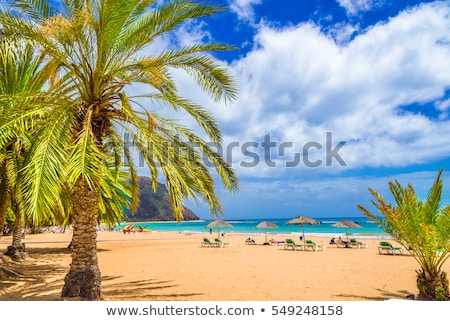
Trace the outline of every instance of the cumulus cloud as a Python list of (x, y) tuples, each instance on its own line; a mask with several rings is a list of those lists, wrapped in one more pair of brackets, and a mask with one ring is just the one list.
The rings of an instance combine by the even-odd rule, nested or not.
[[(326, 164), (326, 132), (332, 132), (332, 147), (342, 141), (347, 142), (339, 151), (347, 166), (343, 167), (334, 160), (332, 166), (313, 169), (336, 173), (357, 168), (385, 166), (403, 166), (428, 162), (450, 156), (448, 106), (448, 97), (444, 96), (450, 84), (450, 37), (448, 33), (450, 29), (449, 6), (439, 2), (414, 8), (384, 23), (373, 26), (343, 45), (312, 22), (277, 29), (269, 24), (261, 24), (255, 37), (253, 50), (229, 66), (238, 81), (240, 92), (238, 101), (230, 105), (216, 104), (183, 72), (175, 72), (181, 94), (206, 107), (217, 118), (225, 137), (223, 154), (244, 177), (263, 177), (268, 174), (277, 176), (302, 175), (308, 168), (302, 158), (298, 166), (286, 166), (287, 162), (294, 162), (297, 153), (303, 154), (305, 144), (312, 142), (320, 144), (323, 148), (311, 147), (309, 156), (311, 161), (322, 160), (322, 165)], [(188, 26), (177, 34), (176, 39), (188, 44), (211, 36), (199, 26)], [(421, 114), (403, 110), (401, 106), (433, 102), (440, 119), (431, 119)], [(270, 155), (277, 165), (275, 169), (264, 162), (265, 150), (262, 144), (267, 133), (276, 144)], [(254, 160), (244, 152), (258, 153), (259, 165), (242, 168), (242, 164)], [(179, 114), (172, 116), (188, 126), (195, 127), (192, 120)], [(280, 144), (291, 141), (292, 146), (283, 149), (285, 155), (280, 155)], [(243, 1), (240, 5), (251, 5), (251, 1)], [(250, 141), (250, 147), (242, 146)], [(226, 148), (233, 143), (231, 150)], [(171, 43), (167, 39), (163, 44)]]
[[(268, 22), (258, 24), (252, 50), (228, 66), (239, 84), (239, 99), (231, 105), (215, 104), (185, 73), (175, 73), (181, 94), (206, 107), (217, 119), (224, 135), (223, 156), (233, 165), (241, 179), (241, 192), (237, 195), (222, 194), (228, 218), (245, 216), (257, 202), (267, 201), (267, 217), (279, 210), (294, 215), (293, 211), (306, 209), (313, 213), (326, 211), (325, 207), (336, 203), (335, 215), (356, 214), (354, 199), (369, 200), (368, 186), (386, 191), (387, 181), (398, 177), (405, 182), (429, 187), (436, 173), (413, 171), (409, 174), (378, 177), (369, 176), (367, 172), (377, 168), (408, 170), (408, 165), (419, 165), (450, 158), (450, 100), (448, 89), (450, 85), (450, 8), (447, 2), (433, 2), (410, 9), (389, 20), (360, 31), (358, 26), (337, 25), (325, 32), (313, 22), (276, 28)], [(369, 9), (380, 1), (343, 1), (339, 2), (349, 13)], [(252, 7), (261, 1), (230, 1), (242, 18), (253, 18)], [(331, 133), (330, 149), (336, 148), (341, 141), (346, 142), (339, 150), (339, 155), (346, 162), (344, 167), (334, 158), (331, 165), (327, 167), (327, 133)], [(275, 146), (270, 149), (273, 166), (265, 157), (264, 140), (268, 133)], [(438, 117), (431, 117), (412, 108), (403, 107), (426, 104)], [(305, 145), (310, 146), (307, 161), (323, 161), (319, 167), (305, 165)], [(195, 126), (190, 119), (178, 114), (173, 117), (188, 126)], [(196, 40), (210, 36), (199, 28), (193, 35)], [(297, 154), (301, 156), (297, 166), (286, 166), (295, 163)], [(242, 166), (256, 160), (255, 166)], [(292, 143), (281, 148), (282, 143)], [(363, 176), (353, 178), (356, 173)]]
[[(233, 71), (237, 75), (241, 90), (240, 100), (228, 108), (218, 108), (215, 112), (226, 134), (232, 141), (237, 138), (259, 140), (267, 133), (272, 133), (280, 142), (293, 142), (301, 147), (308, 142), (315, 141), (325, 146), (324, 139), (326, 131), (332, 131), (335, 142), (348, 141), (341, 151), (349, 167), (338, 170), (384, 166), (402, 166), (427, 162), (450, 156), (448, 140), (450, 129), (448, 117), (436, 121), (421, 114), (403, 110), (401, 106), (439, 101), (435, 111), (446, 113), (448, 108), (444, 95), (450, 84), (449, 7), (442, 2), (418, 7), (403, 13), (387, 22), (373, 26), (344, 45), (340, 45), (312, 22), (277, 29), (269, 25), (261, 25), (256, 36), (254, 49), (243, 58), (232, 65)], [(243, 175), (285, 175), (287, 171), (282, 165), (278, 171), (262, 165), (256, 169), (239, 169)], [(305, 169), (298, 168), (298, 173)]]
[(239, 19), (253, 24), (255, 16), (254, 12), (253, 7), (254, 6), (262, 3), (262, 0), (229, 0), (229, 2), (230, 10), (234, 12), (238, 15)]
[[(336, 174), (355, 169), (384, 167), (399, 167), (439, 160), (450, 156), (448, 106), (448, 98), (443, 97), (450, 84), (449, 7), (444, 5), (432, 4), (421, 6), (403, 13), (387, 22), (373, 26), (346, 44), (340, 44), (328, 34), (323, 33), (320, 27), (310, 22), (282, 28), (262, 24), (255, 37), (253, 50), (229, 67), (239, 82), (240, 92), (238, 101), (230, 105), (216, 104), (183, 73), (177, 74), (181, 93), (208, 108), (217, 118), (225, 136), (222, 153), (243, 178), (283, 177), (309, 175), (317, 172)], [(434, 101), (441, 119), (432, 119), (422, 114), (403, 110), (401, 106)], [(346, 142), (337, 155), (346, 163), (344, 167), (335, 157), (327, 167), (327, 131), (332, 133), (329, 151), (335, 148), (342, 141)], [(271, 134), (270, 159), (267, 159), (264, 137)], [(191, 127), (195, 125), (188, 117), (182, 121)]]
[(357, 14), (362, 11), (368, 11), (375, 7), (382, 6), (385, 2), (385, 0), (336, 0), (340, 5), (341, 6), (345, 8), (348, 15), (353, 15)]

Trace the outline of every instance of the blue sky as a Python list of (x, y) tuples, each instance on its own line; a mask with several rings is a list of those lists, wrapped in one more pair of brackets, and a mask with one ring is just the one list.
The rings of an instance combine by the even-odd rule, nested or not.
[[(231, 104), (215, 104), (184, 74), (174, 73), (182, 94), (206, 107), (215, 117), (221, 127), (224, 138), (223, 156), (230, 162), (240, 178), (240, 193), (229, 194), (217, 186), (225, 211), (224, 219), (269, 218), (287, 218), (302, 214), (314, 217), (361, 216), (355, 204), (370, 206), (369, 186), (379, 191), (389, 199), (388, 182), (397, 179), (403, 184), (412, 183), (421, 197), (425, 197), (439, 169), (444, 168), (445, 204), (450, 203), (450, 167), (450, 1), (330, 0), (215, 0), (216, 4), (228, 6), (228, 10), (212, 18), (189, 23), (170, 38), (161, 39), (152, 50), (160, 50), (174, 43), (184, 44), (199, 40), (224, 42), (236, 46), (236, 50), (215, 55), (233, 72), (239, 88), (239, 98)], [(204, 204), (187, 202), (188, 206), (204, 220), (211, 216)], [(182, 115), (175, 115), (178, 121), (194, 127), (192, 120)], [(147, 174), (142, 167), (141, 174)]]

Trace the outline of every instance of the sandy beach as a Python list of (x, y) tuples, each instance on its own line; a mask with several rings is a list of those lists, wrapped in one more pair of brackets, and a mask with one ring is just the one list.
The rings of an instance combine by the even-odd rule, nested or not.
[[(258, 245), (245, 245), (246, 235), (229, 235), (222, 240), (231, 243), (231, 247), (217, 248), (201, 247), (203, 236), (213, 240), (216, 234), (191, 234), (160, 232), (123, 234), (119, 232), (98, 232), (98, 252), (99, 264), (102, 274), (102, 288), (104, 300), (140, 301), (144, 300), (221, 301), (347, 301), (402, 299), (411, 294), (417, 295), (415, 271), (419, 266), (411, 255), (379, 255), (377, 250), (379, 239), (361, 240), (368, 244), (368, 248), (339, 248), (328, 244), (329, 238), (306, 237), (326, 246), (325, 251), (301, 251), (285, 250), (283, 246), (263, 246), (264, 236), (253, 236)], [(0, 255), (0, 265), (19, 273), (0, 281), (0, 300), (7, 301), (32, 300), (59, 300), (64, 277), (68, 270), (71, 259), (67, 246), (71, 238), (71, 233), (45, 234), (26, 235), (24, 242), (31, 258), (20, 263), (12, 262), (4, 256)], [(0, 252), (4, 253), (11, 242), (11, 237), (3, 237), (0, 241)], [(283, 242), (287, 236), (271, 235), (269, 237)], [(443, 269), (450, 274), (450, 266), (447, 262)]]

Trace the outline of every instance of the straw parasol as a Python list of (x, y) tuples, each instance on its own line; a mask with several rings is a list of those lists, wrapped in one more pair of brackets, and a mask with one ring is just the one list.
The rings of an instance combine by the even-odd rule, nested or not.
[(339, 228), (346, 228), (346, 232), (347, 242), (349, 241), (348, 234), (348, 228), (363, 228), (362, 226), (356, 223), (349, 220), (343, 220), (341, 221), (340, 221), (331, 225), (331, 226)]
[(218, 237), (220, 237), (220, 227), (232, 227), (234, 226), (230, 224), (225, 221), (221, 220), (216, 220), (210, 223), (205, 227), (209, 228), (216, 227), (218, 228)]
[(306, 244), (305, 236), (304, 231), (304, 225), (316, 225), (320, 224), (320, 222), (312, 218), (305, 216), (301, 215), (286, 222), (285, 225), (302, 225), (302, 229), (303, 239), (304, 244)]
[(264, 228), (265, 230), (265, 244), (267, 244), (267, 228), (278, 228), (278, 225), (275, 224), (267, 221), (264, 221), (260, 223), (255, 227), (258, 228)]

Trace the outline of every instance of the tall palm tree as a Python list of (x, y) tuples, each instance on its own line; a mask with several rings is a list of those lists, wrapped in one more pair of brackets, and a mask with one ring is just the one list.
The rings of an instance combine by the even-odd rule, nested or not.
[[(132, 151), (123, 138), (126, 132), (149, 166), (153, 186), (156, 190), (160, 172), (164, 176), (176, 218), (181, 221), (186, 198), (205, 200), (214, 216), (224, 211), (215, 190), (215, 179), (203, 162), (204, 157), (208, 158), (226, 189), (236, 191), (238, 187), (238, 180), (230, 165), (200, 137), (205, 135), (215, 143), (222, 143), (220, 130), (212, 116), (202, 107), (180, 96), (172, 73), (173, 69), (180, 69), (192, 76), (199, 86), (215, 100), (228, 102), (236, 98), (236, 86), (228, 71), (211, 56), (208, 52), (232, 49), (219, 43), (200, 43), (166, 50), (158, 54), (151, 54), (147, 52), (157, 38), (168, 34), (180, 26), (187, 20), (208, 17), (224, 9), (206, 3), (184, 0), (159, 2), (154, 0), (61, 0), (53, 7), (51, 1), (15, 1), (15, 3), (0, 14), (3, 33), (34, 39), (43, 51), (51, 57), (51, 64), (60, 72), (54, 79), (60, 92), (45, 101), (45, 106), (27, 103), (26, 111), (0, 128), (0, 138), (14, 132), (14, 124), (37, 116), (45, 118), (45, 124), (37, 134), (39, 141), (33, 145), (27, 170), (28, 180), (24, 195), (30, 216), (37, 219), (55, 205), (53, 195), (60, 195), (61, 184), (57, 182), (63, 177), (68, 184), (73, 195), (73, 239), (72, 264), (65, 280), (62, 297), (95, 300), (101, 299), (101, 277), (96, 254), (96, 231), (101, 186), (107, 174), (107, 160), (114, 159), (114, 165), (119, 169), (122, 158), (129, 167), (133, 189), (132, 209), (136, 210), (138, 189), (136, 170), (133, 164)], [(156, 113), (154, 107), (165, 107), (184, 111), (198, 123), (204, 133), (198, 133)], [(144, 84), (147, 91), (135, 98), (129, 94), (129, 88), (136, 83)]]
[[(13, 209), (15, 216), (12, 245), (8, 247), (7, 254), (16, 260), (25, 257), (25, 249), (22, 243), (23, 213), (23, 203), (21, 189), (25, 179), (21, 173), (25, 163), (26, 152), (30, 146), (29, 137), (25, 131), (19, 129), (16, 134), (8, 139), (0, 150), (0, 236), (3, 229), (3, 225), (9, 206)], [(39, 93), (47, 81), (48, 72), (43, 63), (44, 55), (35, 52), (33, 41), (0, 37), (0, 96), (27, 95)], [(0, 117), (4, 118), (14, 114), (15, 107), (13, 103), (0, 104)]]
[(381, 195), (373, 189), (369, 189), (374, 198), (372, 202), (378, 211), (382, 214), (381, 219), (360, 205), (357, 206), (365, 215), (378, 224), (408, 250), (419, 264), (421, 269), (417, 271), (417, 286), (421, 295), (427, 299), (450, 300), (449, 285), (447, 275), (442, 269), (443, 265), (450, 256), (450, 206), (441, 206), (443, 185), (441, 177), (442, 170), (440, 170), (428, 195), (424, 201), (419, 200), (412, 185), (404, 187), (397, 181), (388, 184), (395, 201), (395, 205), (388, 204)]

